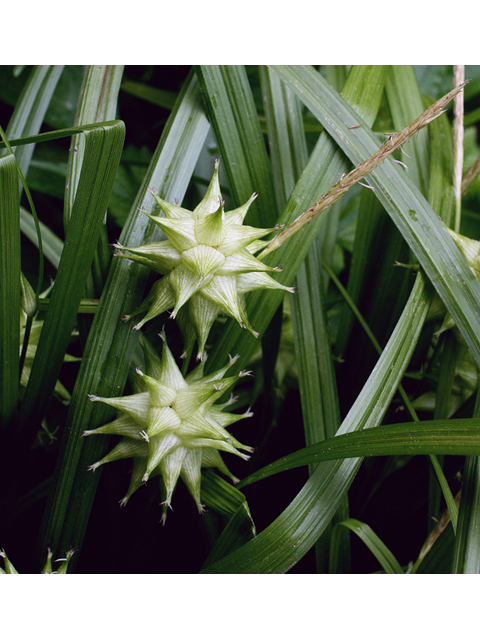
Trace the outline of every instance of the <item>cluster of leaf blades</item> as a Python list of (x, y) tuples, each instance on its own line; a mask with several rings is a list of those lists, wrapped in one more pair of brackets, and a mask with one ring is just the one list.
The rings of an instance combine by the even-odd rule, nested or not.
[[(347, 495), (364, 457), (428, 454), (437, 473), (453, 524), (457, 523), (456, 506), (436, 455), (468, 455), (455, 539), (449, 541), (453, 572), (479, 572), (479, 544), (475, 541), (479, 518), (477, 478), (480, 449), (478, 410), (460, 420), (449, 420), (446, 405), (451, 391), (455, 362), (445, 357), (439, 381), (434, 419), (382, 425), (416, 348), (436, 291), (480, 367), (479, 284), (446, 229), (452, 213), (450, 124), (443, 114), (407, 146), (409, 172), (389, 158), (366, 179), (375, 192), (365, 190), (361, 195), (347, 288), (353, 305), (360, 304), (369, 274), (367, 257), (381, 227), (391, 229), (381, 271), (382, 290), (399, 291), (396, 312), (381, 322), (372, 304), (368, 321), (382, 341), (382, 355), (366, 376), (342, 419), (340, 404), (342, 373), (336, 375), (328, 313), (329, 278), (321, 260), (331, 263), (340, 222), (341, 201), (264, 259), (269, 265), (283, 265), (277, 280), (298, 290), (290, 296), (303, 421), (297, 420), (293, 428), (303, 428), (306, 447), (247, 477), (239, 488), (280, 471), (308, 465), (309, 479), (289, 506), (258, 534), (244, 493), (211, 472), (204, 474), (202, 500), (229, 521), (202, 566), (205, 573), (277, 573), (289, 571), (315, 544), (318, 571), (348, 570), (349, 539), (344, 530), (355, 531), (376, 556), (385, 572), (405, 571), (367, 525), (349, 517)], [(35, 67), (6, 130), (22, 172), (27, 174), (34, 144), (72, 135), (65, 190), (65, 243), (20, 207), (16, 161), (10, 153), (0, 157), (0, 345), (2, 433), (12, 455), (2, 472), (2, 508), (7, 519), (18, 499), (14, 467), (29, 449), (47, 409), (74, 326), (79, 329), (83, 346), (82, 361), (72, 394), (40, 534), (38, 558), (44, 558), (48, 546), (59, 554), (82, 547), (100, 475), (84, 471), (108, 449), (107, 439), (80, 439), (83, 429), (101, 426), (113, 416), (107, 406), (89, 403), (86, 395), (121, 396), (139, 338), (121, 318), (135, 308), (148, 284), (149, 271), (137, 264), (111, 258), (104, 221), (123, 147), (124, 123), (115, 119), (122, 67), (87, 67), (77, 107), (75, 127), (42, 135), (38, 133), (62, 67)], [(172, 108), (172, 96), (149, 94), (145, 99), (166, 101), (171, 113), (118, 240), (133, 247), (162, 238), (141, 211), (154, 212), (153, 187), (164, 200), (183, 200), (210, 129), (217, 143), (232, 199), (237, 206), (256, 193), (246, 224), (267, 227), (288, 225), (313, 204), (351, 167), (370, 157), (380, 147), (379, 135), (371, 130), (385, 101), (396, 131), (413, 121), (426, 105), (411, 67), (359, 66), (326, 69), (324, 76), (312, 67), (262, 66), (257, 73), (265, 112), (260, 116), (247, 69), (241, 66), (199, 66), (192, 69)], [(35, 227), (40, 226), (46, 258), (58, 269), (30, 381), (18, 407), (20, 229), (36, 243)], [(249, 295), (247, 314), (262, 338), (265, 395), (274, 372), (267, 362), (278, 351), (279, 327), (272, 320), (280, 317), (283, 292), (265, 291)], [(225, 364), (229, 354), (238, 353), (237, 370), (246, 369), (258, 344), (252, 336), (229, 319), (217, 337), (206, 364), (208, 372)], [(341, 311), (335, 349), (339, 357), (350, 348), (355, 331), (348, 309)], [(394, 272), (391, 265), (401, 252), (422, 267), (413, 278), (408, 270)], [(315, 141), (306, 135), (305, 106), (323, 129)], [(82, 299), (99, 299), (93, 319), (77, 314)], [(433, 485), (431, 492), (432, 514), (437, 513), (442, 493)], [(141, 95), (140, 87), (128, 84), (125, 90)], [(444, 352), (448, 353), (448, 338), (442, 337)]]

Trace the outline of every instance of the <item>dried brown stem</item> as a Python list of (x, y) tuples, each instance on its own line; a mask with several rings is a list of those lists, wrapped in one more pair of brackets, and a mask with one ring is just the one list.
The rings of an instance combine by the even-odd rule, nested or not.
[(274, 238), (258, 257), (260, 259), (276, 249), (315, 218), (338, 200), (354, 185), (380, 165), (383, 161), (397, 149), (410, 140), (410, 138), (444, 112), (445, 106), (462, 90), (466, 83), (464, 82), (427, 108), (420, 116), (404, 129), (399, 132), (390, 135), (385, 143), (369, 158), (355, 167), (350, 173), (340, 179), (320, 200), (294, 220), (290, 225)]
[[(450, 512), (446, 510), (437, 524), (428, 537), (422, 548), (416, 561), (412, 568), (406, 573), (415, 573), (422, 561), (429, 552), (442, 533), (444, 532), (451, 521)], [(459, 492), (455, 498), (455, 503), (458, 509), (460, 504), (461, 492)]]

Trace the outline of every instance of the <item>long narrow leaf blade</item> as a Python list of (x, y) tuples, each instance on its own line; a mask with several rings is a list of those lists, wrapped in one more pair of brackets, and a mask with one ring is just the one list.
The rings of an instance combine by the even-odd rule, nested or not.
[[(43, 250), (45, 258), (57, 269), (58, 267), (63, 249), (63, 242), (50, 228), (40, 221), (39, 223), (42, 240)], [(20, 227), (23, 234), (36, 246), (38, 246), (38, 237), (34, 218), (27, 210), (22, 207), (20, 209)]]
[[(39, 132), (46, 112), (56, 87), (64, 68), (64, 65), (43, 65), (34, 68), (27, 81), (10, 119), (6, 132), (7, 137), (12, 139), (21, 136), (35, 135)], [(44, 226), (36, 218), (21, 207), (20, 212), (20, 228), (40, 250), (40, 257), (41, 263), (39, 271), (39, 279), (43, 272), (43, 255), (41, 236), (42, 230), (48, 234), (51, 241), (51, 232)], [(36, 145), (32, 144), (17, 148), (14, 153), (23, 176), (27, 175), (31, 159)], [(19, 194), (23, 193), (23, 185), (22, 181), (18, 181)], [(50, 260), (52, 256), (49, 245), (47, 251)], [(43, 284), (39, 282), (39, 288)]]
[(256, 529), (244, 494), (222, 478), (212, 470), (206, 469), (202, 475), (201, 498), (206, 505), (229, 518), (228, 522), (206, 560), (205, 559), (204, 568), (232, 552), (246, 542), (255, 537)]
[[(56, 86), (63, 70), (64, 65), (42, 65), (34, 68), (27, 82), (17, 103), (6, 130), (6, 135), (9, 140), (24, 136), (34, 135), (38, 133), (43, 122), (45, 114)], [(26, 176), (32, 155), (34, 151), (34, 145), (16, 149), (15, 154), (22, 173)]]
[(17, 406), (19, 394), (19, 374), (20, 306), (20, 233), (19, 210), (18, 175), (15, 158), (11, 153), (0, 158), (0, 424), (3, 432), (8, 428), (12, 429), (14, 420), (17, 414)]
[[(396, 130), (402, 129), (415, 119), (425, 108), (415, 74), (414, 68), (410, 65), (392, 65), (386, 83), (386, 95), (392, 119)], [(429, 164), (429, 152), (428, 137), (424, 133), (402, 146), (404, 159), (408, 159), (408, 176), (424, 195), (428, 194), (429, 178), (428, 174)]]
[[(458, 526), (455, 539), (452, 564), (452, 573), (476, 574), (480, 573), (480, 546), (479, 542), (480, 536), (480, 457), (468, 457), (465, 462), (464, 474), (458, 519)], [(477, 400), (473, 416), (478, 417), (480, 410), (480, 405)]]
[[(86, 70), (75, 119), (76, 126), (114, 120), (116, 116), (118, 94), (123, 72), (123, 65), (89, 65)], [(85, 147), (85, 136), (77, 135), (72, 138), (68, 162), (64, 207), (64, 221), (66, 228), (72, 213), (84, 159)], [(101, 229), (97, 249), (95, 253), (91, 272), (93, 277), (87, 281), (86, 297), (99, 297), (101, 292), (111, 259), (111, 255), (105, 223)]]
[[(390, 574), (405, 574), (400, 565), (392, 553), (368, 525), (353, 518), (350, 518), (337, 524), (335, 528), (337, 531), (340, 526), (345, 527), (353, 532), (363, 541), (380, 563), (385, 573)], [(336, 543), (332, 538), (332, 545)], [(334, 535), (338, 532), (335, 530)]]
[(98, 126), (86, 134), (87, 139), (86, 150), (89, 160), (84, 166), (77, 196), (49, 306), (23, 402), (21, 416), (22, 431), (31, 435), (38, 427), (53, 391), (75, 322), (78, 308), (92, 260), (113, 184), (115, 173), (120, 159), (125, 132), (124, 124), (119, 121), (111, 125)]
[(431, 420), (420, 422), (403, 423), (377, 427), (334, 437), (317, 444), (312, 445), (274, 462), (241, 481), (240, 488), (279, 472), (302, 466), (340, 458), (400, 455), (440, 454), (447, 455), (476, 455), (480, 450), (480, 419), (458, 419), (456, 420)]

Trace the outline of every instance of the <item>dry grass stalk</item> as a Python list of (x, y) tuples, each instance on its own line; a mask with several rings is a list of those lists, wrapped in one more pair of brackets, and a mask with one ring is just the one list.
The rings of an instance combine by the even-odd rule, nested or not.
[(349, 173), (338, 181), (320, 200), (294, 220), (294, 222), (277, 235), (257, 258), (261, 259), (279, 247), (301, 229), (338, 200), (355, 184), (359, 182), (381, 164), (391, 154), (407, 142), (419, 131), (443, 113), (445, 107), (464, 87), (468, 81), (460, 84), (425, 110), (421, 115), (405, 128), (399, 132), (390, 135), (385, 143), (379, 148), (377, 152), (356, 167)]

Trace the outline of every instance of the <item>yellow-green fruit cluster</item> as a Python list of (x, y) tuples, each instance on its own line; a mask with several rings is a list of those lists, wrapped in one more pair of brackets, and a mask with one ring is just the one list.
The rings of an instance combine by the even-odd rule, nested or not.
[(264, 264), (253, 255), (269, 243), (259, 239), (275, 230), (251, 227), (243, 224), (250, 205), (255, 198), (255, 193), (246, 204), (232, 211), (225, 212), (219, 184), (217, 161), (211, 182), (204, 198), (193, 211), (166, 202), (153, 193), (164, 216), (147, 215), (161, 228), (168, 239), (136, 247), (124, 247), (117, 243), (115, 247), (117, 256), (137, 261), (150, 267), (165, 276), (154, 284), (148, 296), (133, 315), (145, 313), (143, 319), (133, 329), (140, 329), (146, 322), (168, 310), (172, 310), (171, 317), (175, 318), (181, 309), (188, 309), (188, 319), (194, 328), (198, 343), (197, 359), (202, 359), (207, 338), (213, 323), (221, 312), (232, 317), (257, 337), (259, 336), (250, 325), (245, 306), (245, 294), (252, 290), (270, 288), (293, 290), (278, 283), (267, 272), (281, 270)]
[(177, 365), (162, 333), (164, 342), (161, 362), (146, 351), (146, 374), (137, 369), (138, 381), (143, 391), (129, 396), (114, 398), (102, 398), (89, 395), (91, 401), (99, 401), (115, 407), (120, 413), (117, 419), (97, 429), (84, 432), (84, 436), (95, 434), (115, 434), (123, 436), (117, 446), (101, 460), (89, 467), (94, 470), (107, 462), (123, 458), (133, 457), (133, 469), (129, 489), (120, 504), (125, 505), (132, 494), (152, 476), (160, 474), (165, 491), (163, 517), (164, 522), (178, 478), (182, 478), (201, 512), (203, 508), (200, 499), (201, 467), (215, 467), (235, 482), (236, 478), (231, 474), (220, 456), (220, 451), (230, 452), (246, 460), (250, 457), (241, 451), (252, 452), (251, 448), (241, 444), (225, 428), (243, 418), (252, 416), (250, 411), (240, 415), (223, 412), (232, 401), (222, 404), (213, 404), (249, 372), (242, 372), (235, 376), (223, 377), (237, 358), (232, 358), (227, 366), (209, 375), (204, 375), (204, 362), (201, 362), (185, 379)]

